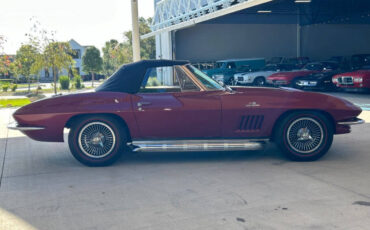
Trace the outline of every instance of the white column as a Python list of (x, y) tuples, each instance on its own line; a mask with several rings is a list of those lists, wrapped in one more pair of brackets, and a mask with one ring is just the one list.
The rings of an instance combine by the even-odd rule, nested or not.
[(141, 59), (140, 54), (140, 44), (139, 29), (138, 10), (138, 0), (131, 0), (131, 5), (132, 23), (132, 39), (133, 57), (133, 62), (138, 61)]
[(300, 15), (300, 11), (298, 8), (297, 19), (297, 31), (296, 40), (297, 44), (296, 53), (297, 57), (300, 57), (301, 55), (301, 27), (300, 23), (301, 25)]
[[(156, 36), (156, 55), (157, 59), (167, 59), (172, 60), (173, 57), (172, 52), (172, 45), (171, 32), (164, 32)], [(172, 85), (173, 81), (173, 73), (168, 69), (170, 68), (164, 68), (162, 72), (158, 74), (158, 80), (162, 83), (166, 85)]]

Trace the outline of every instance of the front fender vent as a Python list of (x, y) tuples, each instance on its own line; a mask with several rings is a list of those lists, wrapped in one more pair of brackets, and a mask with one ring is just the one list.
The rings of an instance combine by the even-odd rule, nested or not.
[(239, 126), (239, 130), (242, 131), (257, 131), (261, 129), (263, 124), (264, 118), (264, 116), (262, 115), (250, 115), (246, 116), (242, 116), (241, 121)]

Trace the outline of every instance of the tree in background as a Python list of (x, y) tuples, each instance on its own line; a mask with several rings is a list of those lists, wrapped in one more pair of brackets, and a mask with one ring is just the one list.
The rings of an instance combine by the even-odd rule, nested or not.
[(120, 44), (117, 40), (111, 39), (111, 40), (106, 42), (104, 47), (102, 49), (103, 53), (103, 57), (102, 72), (105, 76), (109, 76), (113, 74), (113, 73), (119, 65), (120, 63), (117, 57), (120, 49)]
[[(140, 50), (141, 58), (144, 59), (155, 59), (155, 37), (151, 37), (140, 41)], [(152, 18), (144, 19), (146, 18), (140, 17), (139, 20), (139, 34), (142, 35), (149, 33), (151, 30), (149, 26), (152, 22)], [(128, 32), (124, 32), (124, 34), (126, 41), (128, 41), (129, 46), (132, 47), (132, 35), (132, 31), (126, 31)], [(130, 49), (131, 61), (132, 59), (132, 48)]]
[(39, 70), (38, 64), (37, 63), (40, 58), (40, 54), (37, 49), (37, 48), (31, 45), (23, 45), (17, 50), (15, 60), (15, 66), (17, 67), (15, 71), (18, 76), (20, 75), (24, 76), (27, 80), (28, 84), (28, 92), (30, 92), (31, 76), (32, 74), (36, 74)]
[[(103, 48), (103, 75), (110, 76), (117, 68), (123, 64), (127, 63), (132, 62), (133, 58), (132, 57), (132, 33), (133, 32), (129, 31), (124, 33), (124, 40), (121, 44), (116, 40), (112, 39), (112, 40), (106, 42)], [(154, 36), (141, 41), (141, 55), (142, 59), (155, 59), (155, 41)], [(149, 25), (151, 24), (152, 20), (151, 18), (147, 19), (147, 20), (141, 17), (139, 20), (139, 31), (141, 35), (151, 32)]]
[(2, 75), (3, 76), (7, 76), (11, 73), (13, 72), (14, 68), (14, 63), (12, 63), (11, 58), (8, 56), (10, 55), (0, 54), (0, 79)]
[(57, 94), (57, 89), (58, 75), (61, 70), (64, 69), (68, 70), (70, 68), (75, 64), (71, 55), (73, 52), (68, 42), (50, 42), (45, 48), (39, 66), (43, 66), (47, 68), (51, 68), (52, 69), (54, 84), (54, 93)]
[(92, 74), (92, 86), (94, 86), (94, 78), (95, 73), (99, 73), (102, 69), (103, 60), (102, 59), (100, 55), (100, 52), (96, 47), (92, 46), (90, 47), (88, 47), (83, 57), (82, 58), (83, 71), (88, 72)]
[(6, 42), (6, 40), (5, 36), (1, 35), (0, 36), (0, 75), (7, 75), (9, 74), (11, 62), (9, 56), (4, 54), (4, 46)]

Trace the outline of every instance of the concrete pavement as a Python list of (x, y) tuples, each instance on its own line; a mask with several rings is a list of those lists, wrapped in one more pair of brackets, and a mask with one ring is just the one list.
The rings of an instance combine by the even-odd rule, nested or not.
[(252, 152), (159, 153), (148, 153), (123, 157), (114, 166), (102, 168), (89, 168), (78, 163), (70, 154), (66, 143), (44, 143), (33, 141), (16, 131), (6, 131), (5, 126), (10, 120), (11, 109), (1, 109), (0, 114), (0, 168), (2, 172), (0, 191), (0, 230), (16, 227), (23, 229), (158, 229), (292, 229), (370, 229), (370, 147), (369, 138), (370, 124), (354, 126), (352, 134), (336, 136), (332, 147), (328, 154), (318, 161), (305, 163), (291, 162), (285, 159), (274, 145), (269, 145), (264, 151)]

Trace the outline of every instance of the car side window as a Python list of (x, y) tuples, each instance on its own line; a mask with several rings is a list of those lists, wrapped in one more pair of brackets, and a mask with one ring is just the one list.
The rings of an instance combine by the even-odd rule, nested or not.
[(175, 66), (171, 66), (169, 67), (160, 67), (152, 68), (148, 69), (145, 76), (140, 89), (138, 93), (164, 93), (170, 92), (193, 91), (198, 91), (200, 90), (186, 74), (179, 67)]
[(178, 81), (182, 91), (200, 91), (199, 87), (194, 84), (194, 83), (188, 76), (181, 68), (175, 67), (175, 71), (176, 77)]

